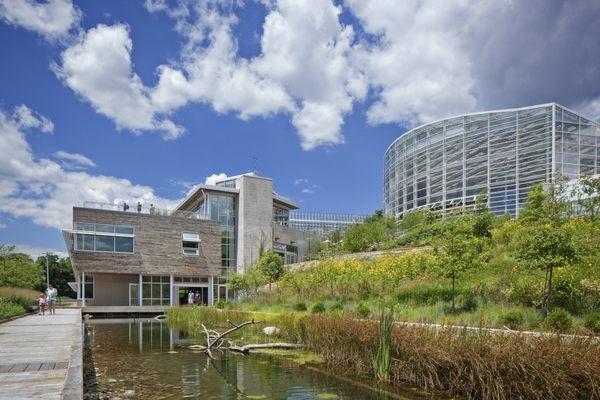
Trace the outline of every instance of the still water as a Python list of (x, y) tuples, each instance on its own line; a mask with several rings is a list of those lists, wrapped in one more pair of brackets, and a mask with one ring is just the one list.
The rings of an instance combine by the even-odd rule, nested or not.
[(325, 370), (322, 366), (304, 365), (276, 355), (254, 354), (247, 356), (224, 352), (215, 354), (215, 360), (211, 360), (202, 353), (188, 349), (187, 345), (198, 342), (186, 338), (177, 330), (171, 329), (160, 320), (88, 320), (86, 327), (96, 376), (97, 392), (100, 398), (179, 399), (183, 398), (202, 399), (369, 399), (421, 399), (417, 396), (377, 391), (365, 384)]

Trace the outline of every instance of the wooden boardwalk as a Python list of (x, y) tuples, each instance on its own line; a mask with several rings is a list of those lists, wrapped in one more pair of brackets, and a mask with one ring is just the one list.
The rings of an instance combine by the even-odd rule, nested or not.
[(57, 309), (56, 315), (31, 315), (8, 322), (0, 324), (0, 399), (82, 399), (82, 325), (80, 309)]

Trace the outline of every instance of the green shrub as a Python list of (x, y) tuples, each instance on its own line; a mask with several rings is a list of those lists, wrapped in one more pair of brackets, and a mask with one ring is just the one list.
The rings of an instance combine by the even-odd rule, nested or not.
[(221, 309), (227, 309), (232, 308), (232, 303), (229, 301), (219, 300), (215, 305), (216, 308)]
[(307, 309), (306, 303), (299, 301), (295, 303), (294, 303), (292, 307), (294, 311), (306, 311)]
[(557, 308), (551, 312), (547, 315), (544, 321), (545, 326), (549, 329), (559, 332), (563, 332), (567, 331), (571, 328), (573, 324), (573, 320), (571, 316), (567, 311), (563, 309)]
[(29, 307), (34, 306), (36, 303), (34, 299), (31, 299), (25, 296), (17, 294), (11, 294), (5, 297), (4, 298), (4, 302), (9, 303), (11, 303), (19, 305), (25, 309)]
[(356, 308), (356, 312), (360, 317), (364, 318), (370, 315), (371, 310), (370, 309), (367, 303), (362, 301), (358, 303)]
[(600, 333), (600, 312), (595, 312), (588, 314), (584, 322), (584, 326), (588, 329), (597, 334)]
[(344, 304), (341, 302), (335, 302), (330, 308), (330, 312), (334, 312), (332, 313), (339, 312), (343, 312), (344, 310)]
[(321, 302), (319, 301), (312, 306), (311, 311), (314, 314), (321, 313), (325, 312), (325, 305)]
[(500, 317), (500, 322), (502, 326), (506, 326), (511, 329), (517, 330), (522, 326), (525, 321), (525, 315), (522, 310), (514, 309), (515, 310), (510, 310), (503, 313)]
[(2, 301), (0, 304), (0, 320), (2, 320), (15, 316), (25, 313), (25, 308), (19, 304), (8, 302)]
[(465, 312), (470, 312), (475, 311), (478, 307), (478, 302), (476, 298), (471, 294), (467, 294), (465, 295), (461, 295), (457, 300), (458, 305), (460, 309), (460, 311)]

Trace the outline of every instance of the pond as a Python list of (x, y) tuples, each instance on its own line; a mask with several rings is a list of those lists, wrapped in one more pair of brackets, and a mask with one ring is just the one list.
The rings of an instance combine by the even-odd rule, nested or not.
[(135, 319), (103, 320), (86, 321), (87, 341), (92, 356), (87, 356), (88, 367), (94, 367), (97, 374), (86, 374), (87, 385), (94, 388), (87, 397), (106, 399), (124, 398), (157, 399), (303, 399), (423, 399), (413, 393), (386, 392), (379, 391), (365, 383), (353, 380), (314, 364), (303, 364), (274, 354), (252, 354), (248, 356), (227, 352), (215, 354), (215, 360), (209, 359), (205, 354), (188, 349), (189, 344), (197, 342), (186, 338), (184, 334), (175, 329), (171, 329), (163, 321)]

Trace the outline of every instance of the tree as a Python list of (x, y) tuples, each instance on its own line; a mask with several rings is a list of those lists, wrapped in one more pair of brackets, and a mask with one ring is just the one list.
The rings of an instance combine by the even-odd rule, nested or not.
[(528, 195), (526, 203), (526, 207), (521, 215), (522, 219), (529, 223), (536, 222), (544, 218), (545, 214), (544, 206), (546, 202), (547, 196), (544, 192), (543, 185), (541, 182), (540, 184), (536, 185), (533, 189)]
[(545, 271), (544, 292), (544, 296), (542, 300), (543, 315), (547, 315), (551, 309), (552, 295), (552, 287), (553, 269), (568, 266), (576, 260), (576, 248), (573, 239), (573, 234), (571, 229), (568, 225), (554, 226), (547, 223), (529, 226), (523, 229), (517, 236), (516, 257), (526, 267), (532, 269), (539, 269)]
[(458, 220), (449, 223), (442, 238), (443, 254), (440, 259), (439, 272), (443, 277), (451, 279), (451, 305), (453, 314), (456, 310), (455, 303), (455, 289), (456, 279), (463, 273), (480, 265), (486, 240), (472, 235), (472, 229), (465, 220)]
[(38, 265), (34, 263), (28, 255), (20, 253), (5, 253), (4, 255), (0, 255), (2, 267), (0, 270), (0, 286), (8, 286), (28, 288), (34, 289), (43, 282), (44, 271)]
[(262, 256), (257, 260), (256, 267), (268, 279), (269, 285), (269, 290), (271, 290), (271, 286), (272, 282), (276, 281), (284, 274), (283, 261), (282, 257), (274, 252), (272, 248), (262, 254)]
[[(67, 296), (72, 298), (76, 298), (76, 294), (68, 284), (68, 282), (74, 282), (75, 278), (72, 269), (70, 257), (60, 258), (54, 254), (49, 254), (48, 258), (49, 274), (50, 282), (58, 291), (61, 296)], [(46, 268), (46, 255), (38, 257), (36, 262), (44, 271)], [(39, 288), (42, 290), (44, 289), (43, 285)]]
[(579, 183), (575, 188), (573, 193), (577, 203), (583, 213), (590, 217), (594, 221), (600, 213), (600, 176), (592, 177), (587, 176), (580, 179)]
[(376, 219), (352, 226), (345, 231), (343, 241), (343, 249), (349, 252), (359, 252), (369, 250), (373, 245), (387, 241), (394, 237), (397, 226), (394, 217), (383, 217)]
[(491, 230), (494, 226), (497, 220), (496, 216), (489, 210), (487, 202), (487, 188), (484, 188), (477, 196), (473, 219), (473, 235), (480, 238), (491, 238)]

